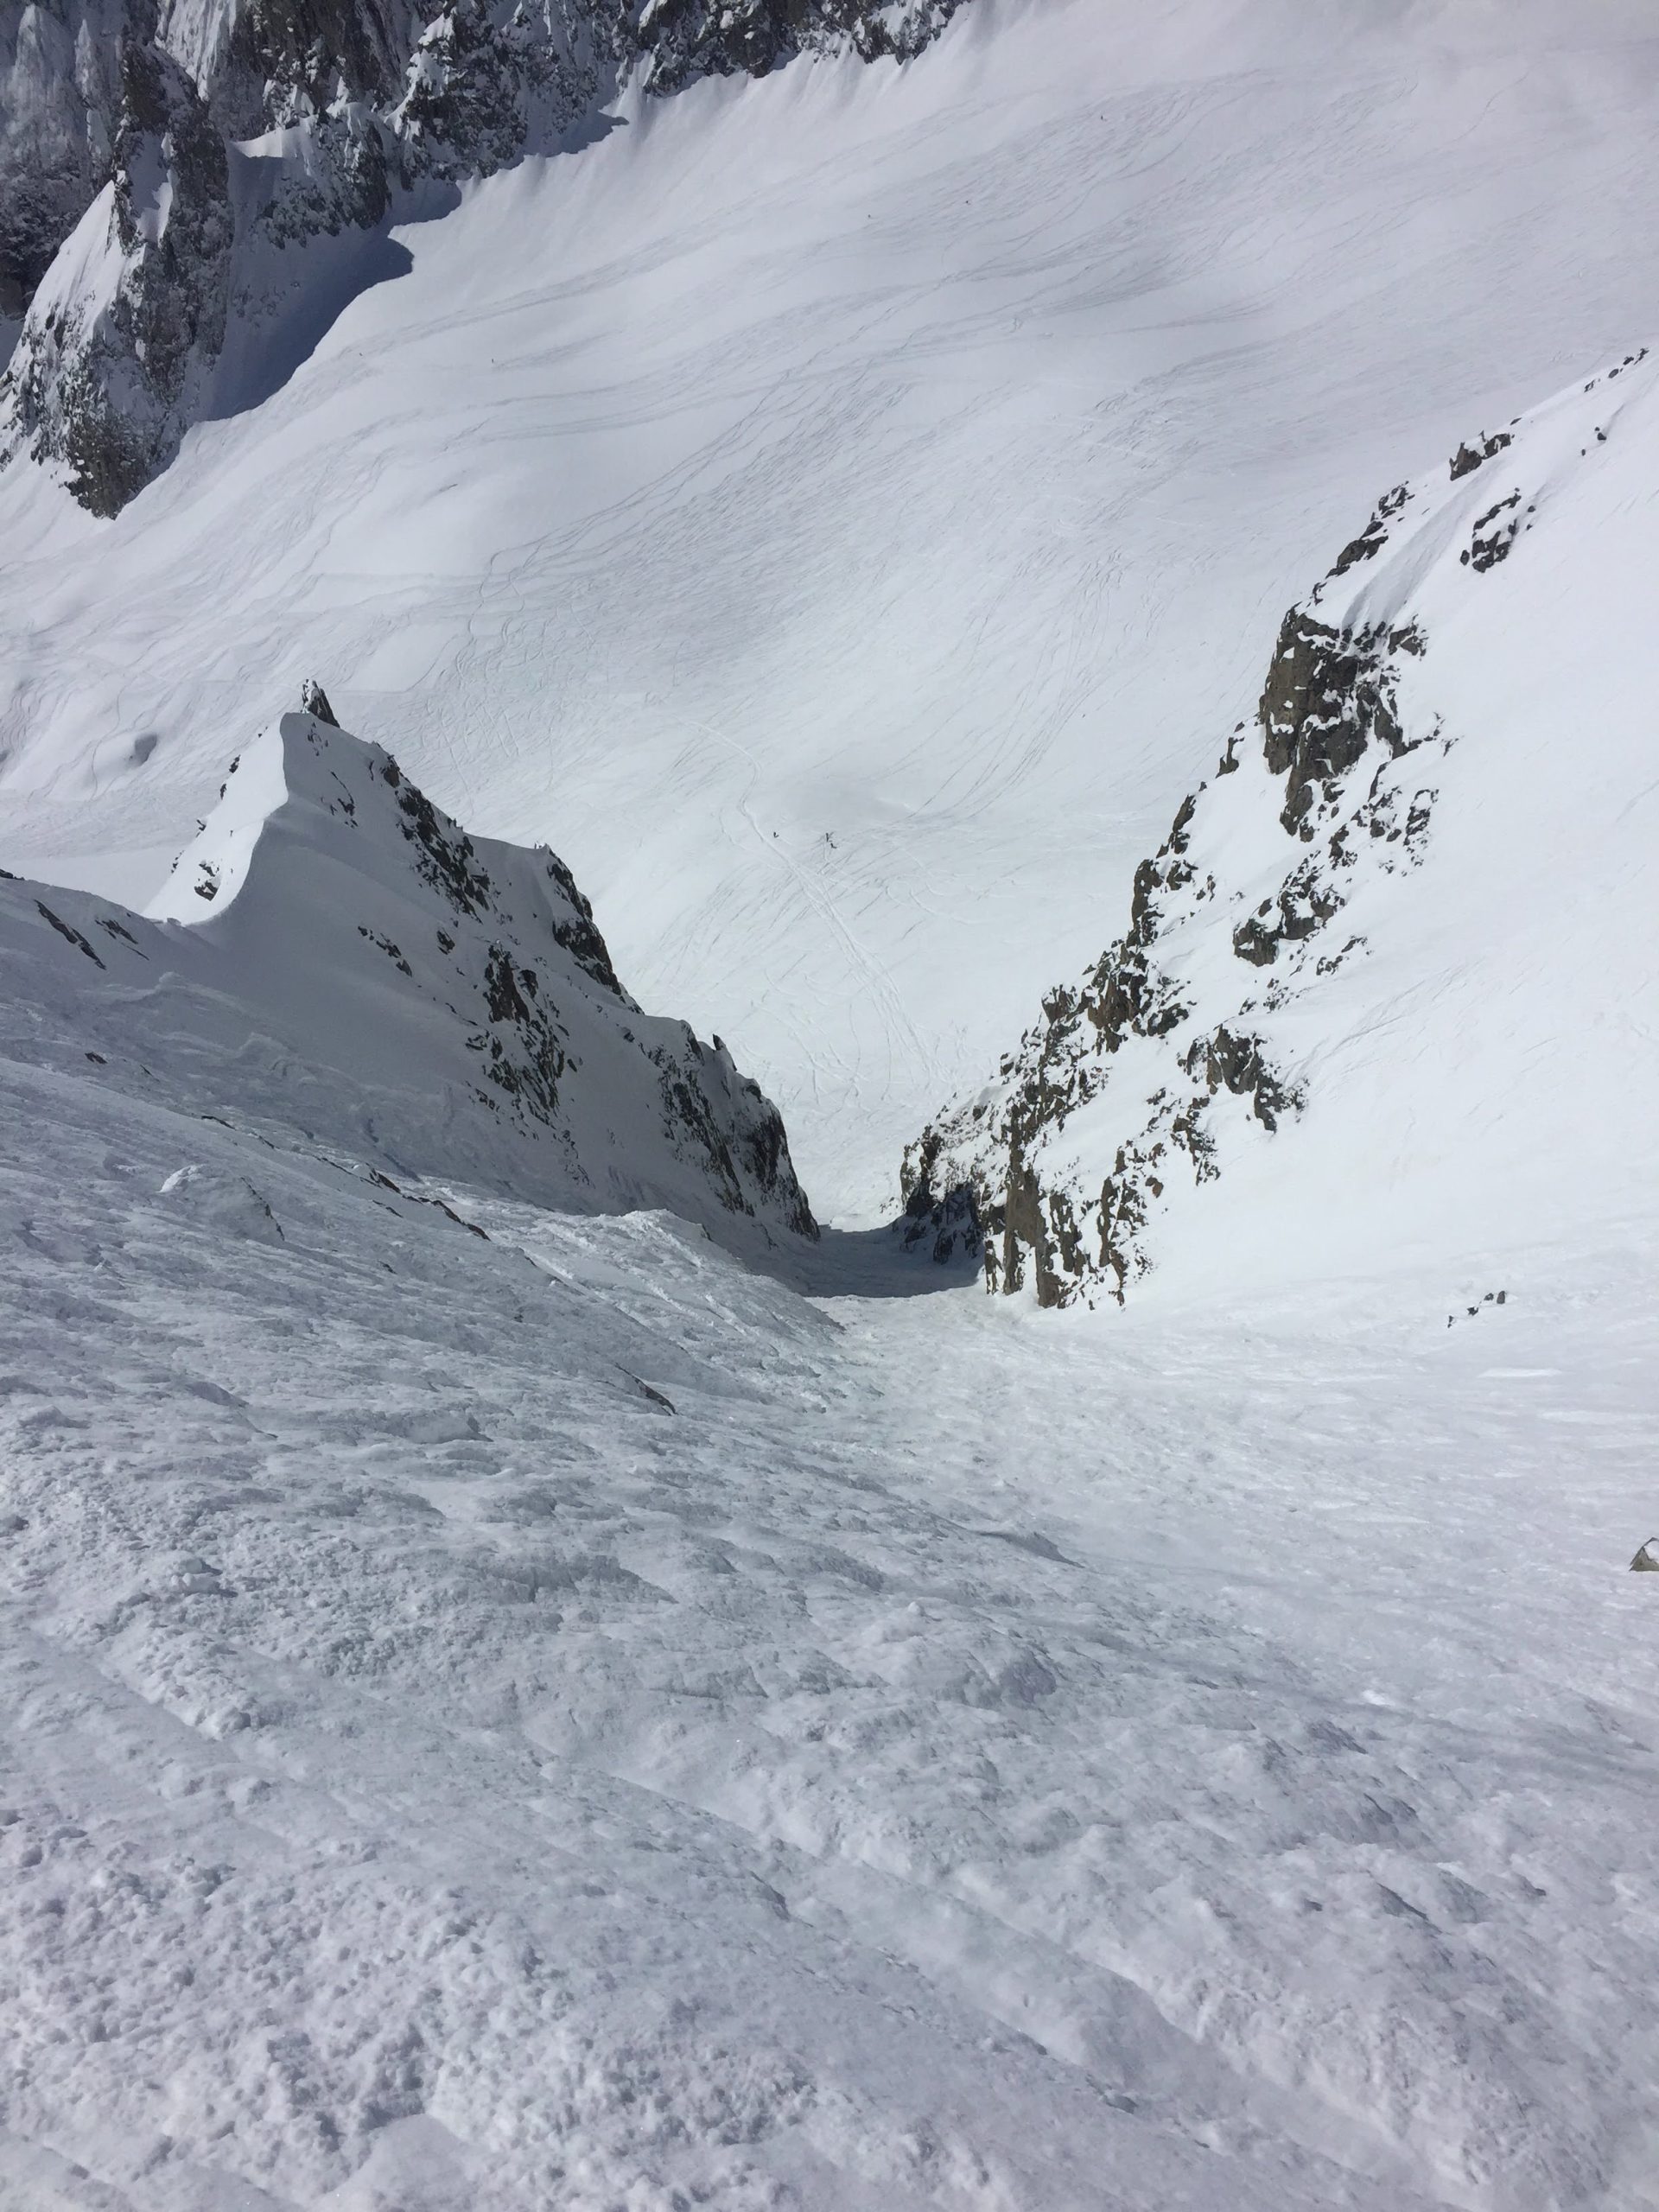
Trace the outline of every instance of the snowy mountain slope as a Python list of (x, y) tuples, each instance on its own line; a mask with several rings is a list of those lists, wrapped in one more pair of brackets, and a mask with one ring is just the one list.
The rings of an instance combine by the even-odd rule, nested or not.
[[(1057, 988), (994, 1084), (957, 1104), (912, 1153), (911, 1174), (942, 1188), (969, 1181), (1000, 1241), (986, 1255), (992, 1287), (1033, 1287), (1041, 1303), (1124, 1293), (1159, 1257), (1172, 1215), (1187, 1268), (1211, 1290), (1282, 1271), (1369, 1272), (1402, 1246), (1444, 1256), (1618, 1213), (1659, 1189), (1659, 1154), (1650, 1115), (1656, 1023), (1653, 747), (1659, 638), (1643, 609), (1659, 556), (1659, 367), (1643, 353), (1497, 431), (1467, 442), (1434, 475), (1395, 489), (1281, 629), (1254, 724), (1230, 737), (1216, 775), (1183, 802), (1164, 845), (1136, 874), (1129, 926), (1077, 985)], [(1238, 1173), (1249, 1195), (1211, 1208), (1208, 1189)]]
[(1602, 1253), (1537, 1242), (1499, 1307), (1446, 1332), (1434, 1274), (1185, 1319), (1130, 1307), (1104, 1366), (1096, 1328), (963, 1295), (815, 1307), (660, 1217), (581, 1221), (454, 1192), (491, 1240), (339, 1166), (123, 1089), (79, 1055), (51, 1066), (3, 1058), (0, 1276), (0, 1978), (7, 2036), (0, 2190), (9, 2212), (542, 2211), (550, 2204), (980, 2212), (1637, 2212), (1655, 2201), (1654, 1579), (1623, 1572), (1650, 1515), (1656, 1337), (1651, 1236)]
[[(355, 0), (324, 10), (285, 0), (216, 0), (157, 11), (152, 0), (79, 18), (78, 30), (7, 0), (0, 10), (0, 316), (29, 308), (0, 387), (0, 470), (27, 459), (48, 467), (93, 514), (113, 515), (173, 459), (187, 427), (213, 411), (226, 331), (269, 322), (283, 294), (318, 287), (308, 242), (379, 225), (395, 202), (410, 215), (423, 188), (480, 175), (609, 126), (602, 109), (632, 73), (650, 93), (669, 93), (709, 73), (762, 74), (802, 52), (849, 49), (867, 58), (918, 52), (951, 16), (957, 0), (871, 6), (867, 0), (747, 1), (739, 8), (698, 0), (658, 0), (639, 10), (621, 0), (454, 0), (430, 16), (404, 0)], [(159, 350), (156, 311), (111, 313), (111, 291), (130, 307), (156, 292), (177, 296)]]
[(63, 1065), (93, 1059), (124, 1090), (348, 1149), (351, 1157), (414, 1175), (443, 1173), (582, 1211), (665, 1206), (742, 1249), (817, 1236), (778, 1116), (718, 1041), (707, 1047), (683, 1024), (644, 1015), (619, 983), (589, 907), (556, 855), (472, 839), (432, 807), (388, 754), (337, 729), (322, 694), (310, 690), (308, 711), (285, 716), (234, 762), (219, 800), (147, 920), (91, 899), (18, 881), (0, 882), (1, 1020), (10, 1051)]
[[(332, 15), (184, 0), (163, 16), (162, 123), (129, 143), (96, 297), (152, 351), (174, 465), (101, 522), (34, 468), (0, 476), (0, 856), (82, 884), (0, 883), (0, 2204), (71, 2212), (1656, 2212), (1659, 1899), (1653, 1577), (1624, 1569), (1658, 1524), (1650, 747), (1659, 372), (1649, 359), (1535, 401), (1654, 319), (1659, 53), (1648, 7), (1259, 0), (970, 8), (906, 69), (823, 63), (649, 103), (636, 83), (593, 143), (327, 235), (349, 147), (388, 150), (387, 86), (415, 16)], [(1110, 1320), (958, 1291), (962, 1213), (817, 1239), (775, 1111), (718, 1043), (639, 1013), (569, 869), (525, 840), (569, 830), (626, 976), (761, 1050), (839, 1211), (880, 1207), (899, 1143), (1134, 912), (1116, 956), (1046, 1007), (1004, 1274), (1129, 1303)], [(244, 95), (283, 126), (225, 162), (228, 199), (270, 212), (261, 321), (229, 315), (211, 391), (179, 384), (168, 234), (196, 220), (179, 148)], [(520, 143), (501, 20), (440, 17), (399, 105), (433, 163)], [(668, 5), (625, 20), (674, 74), (846, 41), (840, 12)], [(299, 655), (420, 773), (340, 731), (321, 693), (222, 767), (256, 701), (293, 693)], [(1102, 1249), (1091, 1207), (1149, 1108), (1168, 1160), (1143, 1161)], [(318, 120), (348, 32), (368, 30), (379, 90)], [(1279, 613), (1400, 477), (1314, 594)], [(940, 10), (858, 14), (896, 39)], [(423, 790), (516, 842), (464, 834)]]
[(868, 58), (918, 53), (949, 19), (957, 0), (906, 0), (903, 5), (869, 6), (867, 0), (809, 0), (806, 5), (748, 0), (738, 7), (675, 0), (639, 9), (622, 0), (560, 0), (560, 4), (429, 6), (419, 0), (348, 0), (326, 8), (289, 0), (6, 0), (0, 7), (0, 315), (26, 306), (52, 257), (109, 178), (122, 105), (122, 65), (175, 62), (194, 83), (221, 137), (232, 143), (291, 129), (324, 146), (344, 114), (372, 117), (404, 177), (482, 174), (549, 144), (571, 120), (613, 95), (621, 73), (637, 65), (652, 91), (671, 93), (706, 74), (764, 73), (803, 52), (849, 49)]
[(111, 525), (94, 524), (29, 470), (0, 482), (0, 863), (143, 901), (219, 781), (226, 742), (315, 665), (351, 725), (383, 739), (447, 810), (501, 836), (554, 840), (603, 911), (620, 965), (645, 998), (744, 1039), (821, 1208), (872, 1218), (892, 1211), (899, 1153), (944, 1099), (995, 1065), (1046, 977), (1083, 970), (1123, 913), (1134, 870), (1258, 692), (1271, 626), (1386, 486), (1643, 339), (1659, 290), (1659, 106), (1649, 9), (1250, 7), (1193, 0), (1157, 12), (1052, 3), (969, 9), (906, 68), (820, 63), (620, 107), (604, 142), (468, 189), (453, 215), (397, 230), (408, 272), (359, 293), (257, 409), (194, 429), (175, 466)]

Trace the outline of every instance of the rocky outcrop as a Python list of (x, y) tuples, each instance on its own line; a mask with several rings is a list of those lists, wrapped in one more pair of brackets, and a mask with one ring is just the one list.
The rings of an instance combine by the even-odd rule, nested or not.
[(969, 1262), (980, 1258), (983, 1242), (974, 1192), (967, 1184), (957, 1184), (937, 1196), (931, 1182), (938, 1150), (936, 1144), (931, 1151), (924, 1145), (912, 1165), (912, 1176), (900, 1217), (892, 1226), (905, 1253), (929, 1257), (936, 1265), (947, 1266), (959, 1257)]
[(921, 51), (949, 21), (962, 0), (900, 0), (897, 5), (871, 5), (869, 0), (735, 0), (735, 5), (720, 5), (717, 0), (645, 0), (636, 9), (624, 9), (619, 20), (623, 40), (645, 59), (651, 90), (669, 92), (708, 74), (765, 75), (803, 52), (847, 47), (868, 60), (885, 56), (905, 60)]
[(98, 514), (111, 515), (172, 459), (184, 429), (207, 410), (223, 335), (232, 316), (261, 326), (264, 295), (293, 282), (270, 258), (319, 235), (375, 226), (423, 182), (485, 176), (595, 120), (631, 72), (658, 96), (711, 73), (764, 74), (801, 53), (834, 49), (906, 59), (936, 36), (961, 0), (455, 0), (437, 12), (404, 0), (264, 0), (156, 13), (156, 0), (79, 0), (79, 11), (0, 1), (0, 321), (28, 313), (0, 393), (0, 466), (23, 455), (59, 469), (73, 495)]
[[(1257, 709), (1255, 760), (1241, 759), (1242, 728), (1228, 743), (1215, 781), (1183, 800), (1162, 846), (1135, 871), (1128, 928), (1076, 988), (1058, 987), (987, 1096), (950, 1111), (905, 1157), (906, 1187), (927, 1159), (930, 1175), (967, 1183), (985, 1229), (987, 1287), (1012, 1294), (1029, 1287), (1043, 1306), (1104, 1294), (1119, 1302), (1152, 1264), (1151, 1225), (1173, 1175), (1202, 1184), (1217, 1174), (1217, 1120), (1231, 1114), (1270, 1135), (1300, 1109), (1303, 1096), (1261, 1032), (1262, 1019), (1313, 969), (1329, 974), (1353, 948), (1330, 938), (1354, 867), (1407, 865), (1417, 856), (1433, 798), (1387, 772), (1414, 747), (1402, 737), (1395, 697), (1398, 656), (1422, 650), (1414, 629), (1330, 626), (1303, 607), (1287, 615)], [(1205, 851), (1204, 833), (1218, 817), (1241, 813), (1230, 779), (1247, 774), (1257, 817), (1272, 805), (1271, 836), (1291, 843), (1276, 884), (1235, 922), (1229, 916), (1241, 900)], [(1244, 969), (1285, 968), (1262, 991), (1193, 988), (1194, 953), (1220, 929)], [(1066, 1142), (1074, 1123), (1089, 1128), (1087, 1146), (1074, 1153)], [(1121, 1099), (1121, 1119), (1102, 1124), (1098, 1108)], [(1120, 1056), (1134, 1066), (1132, 1083), (1120, 1081)]]
[(389, 106), (397, 97), (409, 57), (429, 11), (408, 0), (245, 0), (226, 11), (226, 31), (200, 58), (203, 88), (215, 120), (229, 138), (251, 138), (270, 130), (302, 124), (346, 103)]
[(1050, 990), (1037, 1020), (984, 1089), (950, 1105), (905, 1154), (902, 1185), (925, 1216), (936, 1191), (965, 1187), (983, 1229), (987, 1287), (1007, 1293), (1030, 1289), (1042, 1306), (1125, 1297), (1154, 1262), (1158, 1223), (1174, 1195), (1212, 1183), (1244, 1149), (1281, 1136), (1306, 1103), (1306, 1053), (1285, 1041), (1316, 1032), (1311, 1012), (1345, 964), (1368, 957), (1364, 936), (1344, 922), (1357, 893), (1412, 874), (1426, 856), (1438, 794), (1434, 767), (1454, 742), (1432, 703), (1432, 645), (1423, 599), (1492, 588), (1484, 581), (1526, 536), (1558, 474), (1605, 442), (1610, 386), (1643, 357), (1638, 354), (1529, 422), (1470, 442), (1437, 475), (1390, 491), (1312, 593), (1284, 617), (1252, 725), (1234, 730), (1211, 779), (1181, 802), (1163, 844), (1135, 870), (1124, 930), (1080, 981)]
[(121, 101), (120, 59), (123, 42), (149, 43), (156, 29), (154, 0), (82, 0), (79, 5), (43, 4), (38, 0), (0, 0), (0, 321), (20, 321), (62, 242), (111, 176)]
[(492, 174), (516, 161), (528, 146), (551, 143), (613, 88), (613, 74), (603, 67), (594, 37), (552, 6), (518, 5), (501, 21), (484, 0), (456, 0), (422, 29), (407, 65), (402, 93), (390, 117), (405, 168), (447, 180)]
[(24, 450), (36, 461), (59, 463), (75, 497), (95, 514), (113, 515), (172, 458), (194, 410), (203, 365), (216, 357), (224, 335), (233, 233), (226, 148), (190, 79), (155, 46), (126, 40), (121, 49), (121, 99), (110, 180), (76, 233), (79, 257), (60, 256), (34, 302), (13, 361), (0, 381), (0, 458)]

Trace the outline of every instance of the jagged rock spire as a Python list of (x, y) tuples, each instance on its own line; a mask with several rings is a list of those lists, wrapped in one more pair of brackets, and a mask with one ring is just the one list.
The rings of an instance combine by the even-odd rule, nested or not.
[(340, 728), (339, 721), (321, 686), (313, 678), (307, 678), (302, 686), (301, 699), (302, 711), (332, 728)]

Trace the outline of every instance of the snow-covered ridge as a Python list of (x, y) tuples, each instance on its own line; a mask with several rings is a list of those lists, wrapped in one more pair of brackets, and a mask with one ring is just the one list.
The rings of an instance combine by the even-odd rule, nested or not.
[(306, 711), (285, 715), (245, 752), (148, 918), (86, 897), (10, 880), (0, 884), (0, 941), (8, 1048), (21, 1056), (94, 1063), (143, 1095), (335, 1145), (379, 1167), (466, 1178), (561, 1207), (594, 1212), (666, 1207), (744, 1251), (817, 1233), (777, 1113), (717, 1039), (706, 1046), (683, 1023), (645, 1015), (619, 982), (589, 906), (556, 854), (472, 838), (428, 802), (386, 752), (338, 729), (321, 691), (308, 686)]
[[(1182, 1235), (1195, 1267), (1282, 1266), (1287, 1244), (1372, 1264), (1390, 1238), (1497, 1237), (1536, 1207), (1612, 1203), (1645, 1145), (1629, 1108), (1651, 1054), (1637, 818), (1653, 811), (1649, 733), (1656, 653), (1636, 581), (1651, 570), (1659, 467), (1659, 372), (1643, 352), (1508, 426), (1466, 442), (1438, 472), (1393, 490), (1281, 629), (1253, 730), (1235, 729), (1212, 779), (1183, 800), (1164, 844), (1136, 872), (1128, 928), (1077, 983), (1058, 986), (992, 1084), (951, 1106), (906, 1155), (912, 1193), (969, 1185), (987, 1226), (988, 1286), (1055, 1304), (1124, 1294)], [(1247, 1234), (1207, 1205), (1182, 1230), (1192, 1193), (1239, 1170), (1258, 1207)], [(1332, 1163), (1326, 1207), (1306, 1208), (1309, 1157)]]

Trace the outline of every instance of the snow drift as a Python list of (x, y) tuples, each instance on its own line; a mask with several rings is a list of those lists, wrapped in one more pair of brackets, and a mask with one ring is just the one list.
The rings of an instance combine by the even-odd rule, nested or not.
[(323, 694), (308, 686), (305, 711), (285, 715), (233, 763), (218, 803), (146, 918), (86, 897), (10, 880), (0, 884), (5, 1048), (19, 1057), (97, 1064), (110, 1080), (215, 1117), (283, 1129), (396, 1170), (461, 1177), (555, 1206), (594, 1213), (664, 1206), (744, 1250), (817, 1232), (791, 1163), (782, 1120), (719, 1041), (706, 1046), (683, 1023), (645, 1016), (620, 983), (588, 904), (556, 855), (470, 838), (404, 777), (390, 754), (339, 729)]
[[(1136, 872), (1128, 929), (1077, 983), (1058, 985), (993, 1084), (953, 1105), (906, 1155), (911, 1188), (970, 1184), (988, 1224), (988, 1282), (1052, 1304), (1125, 1292), (1168, 1253), (1206, 1281), (1340, 1267), (1369, 1271), (1403, 1250), (1447, 1255), (1618, 1212), (1659, 1166), (1647, 1100), (1653, 1084), (1653, 699), (1659, 695), (1659, 644), (1644, 598), (1658, 554), (1659, 372), (1644, 352), (1511, 424), (1464, 445), (1437, 474), (1394, 490), (1281, 628), (1253, 728), (1235, 730), (1211, 779), (1183, 801), (1164, 844)], [(1219, 1180), (1226, 1202), (1192, 1199)]]

